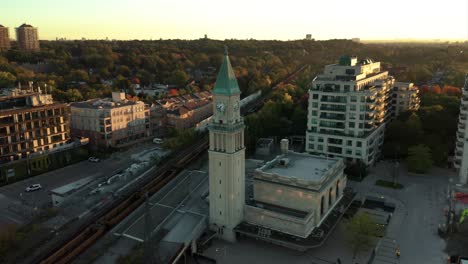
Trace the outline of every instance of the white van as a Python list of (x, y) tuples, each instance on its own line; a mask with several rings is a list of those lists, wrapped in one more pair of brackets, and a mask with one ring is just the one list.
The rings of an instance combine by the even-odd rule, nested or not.
[(158, 144), (162, 144), (164, 142), (163, 139), (158, 138), (154, 138), (153, 141), (153, 143)]

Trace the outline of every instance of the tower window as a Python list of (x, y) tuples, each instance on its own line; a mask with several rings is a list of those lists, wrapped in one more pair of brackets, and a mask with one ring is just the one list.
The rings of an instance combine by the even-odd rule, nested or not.
[(222, 212), (220, 210), (219, 214), (222, 215)]
[(219, 184), (221, 184), (221, 180), (219, 180)]
[(221, 193), (219, 196), (220, 200), (221, 198)]
[(221, 166), (221, 162), (219, 162), (219, 166)]

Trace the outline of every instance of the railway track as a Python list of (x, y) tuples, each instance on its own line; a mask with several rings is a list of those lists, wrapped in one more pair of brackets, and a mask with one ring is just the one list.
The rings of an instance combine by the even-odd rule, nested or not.
[[(141, 188), (135, 192), (117, 201), (117, 206), (110, 208), (95, 219), (92, 224), (79, 230), (65, 243), (56, 247), (47, 255), (37, 262), (44, 264), (50, 264), (54, 263), (63, 264), (71, 263), (73, 260), (87, 249), (141, 205), (144, 203), (146, 193), (150, 196), (156, 193), (179, 174), (186, 166), (206, 152), (209, 145), (208, 136), (206, 133), (202, 138), (179, 153), (174, 157), (170, 159), (158, 169), (155, 176)], [(262, 95), (257, 101), (253, 102), (242, 109), (242, 114), (244, 115), (261, 106), (267, 95)], [(307, 66), (302, 66), (279, 83), (273, 86), (272, 90), (275, 90), (280, 85), (288, 83), (304, 70)]]

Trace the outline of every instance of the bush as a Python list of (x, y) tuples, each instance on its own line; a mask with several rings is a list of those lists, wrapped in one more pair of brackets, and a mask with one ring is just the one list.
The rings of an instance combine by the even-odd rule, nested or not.
[(375, 182), (375, 186), (376, 185), (389, 188), (398, 189), (402, 189), (403, 187), (403, 185), (399, 183), (395, 183), (388, 181), (382, 180), (378, 180)]
[(368, 173), (367, 167), (362, 161), (358, 160), (356, 163), (348, 164), (344, 171), (344, 172), (348, 177), (348, 179), (356, 181), (362, 181), (362, 179), (366, 177)]

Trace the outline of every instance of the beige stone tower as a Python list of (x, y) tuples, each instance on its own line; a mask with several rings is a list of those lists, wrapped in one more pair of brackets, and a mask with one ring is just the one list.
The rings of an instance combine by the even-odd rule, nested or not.
[(214, 114), (209, 126), (210, 136), (209, 159), (209, 185), (210, 217), (210, 228), (218, 233), (219, 237), (225, 240), (233, 242), (237, 239), (233, 229), (243, 220), (243, 209), (245, 202), (245, 158), (244, 135), (244, 125), (243, 120), (240, 114), (240, 90), (233, 70), (229, 60), (228, 54), (226, 49), (223, 63), (218, 74), (213, 93), (214, 101), (213, 105), (214, 109)]

